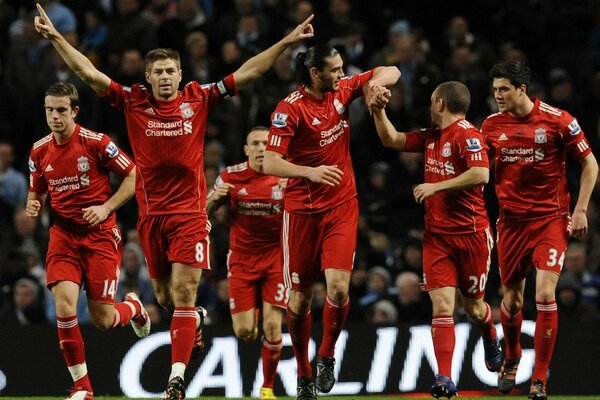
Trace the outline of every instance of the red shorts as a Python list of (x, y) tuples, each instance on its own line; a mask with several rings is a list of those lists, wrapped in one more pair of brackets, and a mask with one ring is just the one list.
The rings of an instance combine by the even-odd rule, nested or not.
[(494, 243), (490, 227), (475, 233), (455, 235), (438, 234), (425, 231), (423, 239), (423, 278), (426, 290), (430, 290), (445, 287), (458, 287), (463, 296), (476, 299), (483, 298), (491, 261), (491, 253)]
[(321, 270), (332, 268), (352, 272), (356, 245), (358, 217), (358, 203), (355, 198), (329, 210), (321, 213), (310, 215), (303, 215), (291, 214), (284, 211), (282, 235), (283, 257), (283, 276), (286, 287), (296, 290), (310, 287), (316, 282)]
[(498, 258), (501, 278), (503, 285), (517, 284), (523, 280), (532, 266), (538, 269), (550, 271), (560, 274), (562, 268), (568, 241), (570, 226), (570, 215), (523, 221), (514, 221), (498, 220), (497, 226), (498, 234)]
[(204, 269), (210, 269), (209, 250), (209, 242), (210, 223), (207, 219), (205, 214), (174, 214), (154, 216), (140, 216), (137, 226), (141, 245), (145, 253), (150, 276), (154, 280), (161, 280), (171, 275), (171, 264), (176, 263)]
[(70, 281), (84, 286), (88, 299), (104, 303), (114, 303), (117, 289), (123, 248), (120, 231), (116, 227), (103, 230), (88, 232), (74, 232), (54, 225), (50, 230), (50, 238), (46, 261), (47, 277), (47, 285), (49, 289), (54, 283), (62, 281)]
[(286, 308), (289, 296), (289, 291), (283, 284), (281, 248), (278, 246), (260, 253), (246, 253), (230, 250), (227, 258), (229, 293), (229, 302), (231, 313), (233, 314), (249, 310), (258, 307), (260, 299), (277, 307)]

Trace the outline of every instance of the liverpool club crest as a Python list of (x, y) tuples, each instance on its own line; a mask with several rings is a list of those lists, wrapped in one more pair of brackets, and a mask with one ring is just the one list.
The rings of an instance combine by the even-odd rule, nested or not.
[(535, 137), (534, 139), (536, 144), (540, 144), (548, 142), (547, 141), (547, 137), (546, 130), (542, 128), (539, 128), (535, 130)]
[(88, 171), (90, 167), (89, 166), (88, 158), (84, 156), (82, 156), (77, 159), (77, 165), (78, 171), (83, 172), (84, 172)]
[(194, 113), (189, 103), (185, 102), (180, 105), (180, 109), (183, 117), (184, 118), (188, 119), (194, 115)]

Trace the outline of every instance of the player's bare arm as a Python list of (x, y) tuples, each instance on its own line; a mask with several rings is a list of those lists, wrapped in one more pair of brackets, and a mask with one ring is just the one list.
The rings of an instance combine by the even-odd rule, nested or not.
[(304, 22), (300, 24), (290, 33), (274, 45), (246, 61), (233, 75), (235, 84), (238, 89), (261, 77), (272, 65), (275, 61), (284, 51), (289, 46), (303, 40), (314, 37), (314, 31), (313, 27), (310, 23), (315, 15), (310, 15)]
[(210, 192), (207, 197), (207, 202), (206, 204), (207, 212), (210, 216), (220, 205), (222, 200), (228, 195), (229, 191), (233, 189), (234, 185), (229, 183), (223, 182)]
[(597, 161), (592, 152), (584, 158), (580, 160), (581, 168), (580, 187), (577, 202), (574, 209), (572, 217), (572, 236), (578, 238), (584, 237), (588, 233), (587, 210), (590, 198), (597, 181), (598, 171), (598, 166)]
[(36, 218), (41, 210), (42, 206), (45, 202), (47, 194), (42, 194), (42, 195), (35, 193), (29, 192), (27, 197), (25, 211), (27, 216), (31, 218)]
[(116, 192), (103, 204), (101, 205), (87, 207), (82, 209), (84, 219), (93, 226), (96, 226), (106, 220), (111, 213), (119, 208), (129, 200), (132, 198), (135, 192), (135, 184), (136, 168), (134, 167), (127, 176), (125, 176)]
[(304, 178), (314, 182), (324, 184), (330, 186), (337, 186), (341, 181), (343, 173), (337, 166), (329, 166), (323, 165), (316, 167), (300, 166), (283, 159), (283, 155), (279, 153), (271, 151), (265, 151), (263, 166), (265, 174), (288, 178)]
[(36, 31), (50, 41), (60, 55), (71, 69), (87, 84), (99, 95), (104, 94), (110, 85), (111, 79), (107, 76), (95, 68), (91, 61), (81, 53), (74, 47), (57, 31), (52, 22), (38, 2), (36, 5), (40, 15), (35, 17), (34, 24)]
[(464, 190), (486, 184), (489, 180), (489, 169), (486, 167), (472, 167), (455, 178), (435, 183), (424, 183), (417, 186), (413, 189), (413, 194), (416, 202), (420, 204), (426, 199), (442, 191), (453, 191)]
[(374, 107), (372, 116), (373, 115), (377, 132), (380, 139), (384, 147), (400, 150), (404, 149), (406, 142), (406, 137), (405, 133), (396, 131), (391, 122), (388, 118), (384, 108)]
[(373, 75), (371, 78), (363, 88), (364, 101), (371, 115), (374, 108), (383, 108), (388, 103), (391, 93), (387, 87), (394, 85), (399, 79), (401, 74), (397, 67), (393, 66), (389, 66), (385, 67), (378, 67), (373, 70)]

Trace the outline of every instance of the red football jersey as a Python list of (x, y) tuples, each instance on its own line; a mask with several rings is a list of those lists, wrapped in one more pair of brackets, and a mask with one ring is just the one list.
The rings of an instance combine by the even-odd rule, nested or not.
[[(461, 118), (436, 134), (412, 133), (407, 133), (405, 151), (418, 152), (424, 152), (425, 172), (425, 183), (431, 183), (442, 182), (456, 177), (472, 167), (490, 167), (482, 135), (470, 122)], [(426, 229), (434, 233), (447, 234), (465, 234), (481, 231), (490, 225), (485, 206), (483, 195), (483, 185), (466, 190), (439, 192), (424, 201), (426, 210), (425, 221)]]
[[(105, 135), (91, 131), (76, 124), (74, 134), (65, 144), (57, 144), (52, 133), (37, 141), (32, 147), (29, 163), (30, 175), (30, 192), (41, 194), (48, 193), (56, 224), (79, 230), (96, 230), (101, 228), (91, 226), (83, 217), (83, 208), (104, 203), (112, 196), (112, 190), (109, 180), (109, 171), (125, 177), (136, 165)], [(116, 215), (112, 213), (100, 226), (110, 228), (115, 227)]]
[(203, 150), (207, 119), (209, 110), (220, 102), (227, 94), (235, 92), (234, 76), (230, 75), (221, 82), (201, 85), (197, 82), (190, 82), (178, 94), (177, 98), (168, 102), (160, 102), (153, 98), (152, 91), (137, 83), (131, 87), (125, 87), (113, 81), (107, 91), (102, 97), (112, 105), (124, 111), (129, 139), (134, 155), (137, 167), (136, 192), (140, 215), (156, 215), (205, 212), (206, 186), (204, 172)]
[(234, 188), (230, 190), (227, 196), (232, 217), (232, 221), (230, 229), (230, 249), (244, 252), (259, 252), (274, 247), (279, 246), (281, 233), (283, 192), (279, 184), (281, 178), (259, 173), (249, 167), (248, 162), (230, 166), (220, 174), (215, 183), (215, 187), (223, 182), (233, 184)]
[(570, 198), (566, 178), (566, 154), (567, 150), (575, 159), (582, 159), (592, 151), (576, 119), (567, 112), (553, 107), (535, 98), (532, 112), (524, 118), (516, 118), (509, 113), (497, 113), (487, 117), (482, 126), (482, 131), (495, 162), (496, 191), (500, 207), (500, 214), (503, 218), (524, 220), (534, 219), (550, 215), (559, 215), (569, 213)]
[(333, 187), (303, 179), (290, 179), (286, 188), (284, 204), (286, 211), (305, 214), (317, 213), (329, 209), (357, 196), (355, 180), (349, 149), (350, 131), (349, 104), (362, 94), (362, 88), (372, 76), (372, 71), (341, 79), (338, 91), (326, 93), (322, 100), (318, 100), (308, 93), (300, 86), (279, 103), (272, 117), (272, 124), (270, 129), (267, 150), (286, 155), (287, 161), (298, 165), (316, 167), (323, 165), (334, 165), (344, 172), (341, 183)]

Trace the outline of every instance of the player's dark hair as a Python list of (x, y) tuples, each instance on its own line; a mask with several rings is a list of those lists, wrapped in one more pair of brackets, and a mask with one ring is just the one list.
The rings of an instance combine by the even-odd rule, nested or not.
[(149, 71), (154, 63), (155, 62), (160, 60), (164, 60), (171, 59), (175, 61), (178, 69), (181, 69), (181, 62), (179, 53), (176, 50), (168, 48), (158, 48), (149, 51), (145, 57), (146, 71)]
[(269, 128), (261, 125), (257, 125), (257, 126), (252, 127), (248, 132), (246, 136), (246, 143), (250, 134), (256, 131), (269, 131)]
[(438, 98), (443, 99), (449, 112), (453, 114), (459, 114), (466, 115), (470, 106), (471, 98), (469, 90), (463, 83), (456, 81), (447, 81), (449, 82), (444, 82), (437, 87), (435, 92)]
[(524, 84), (528, 89), (531, 79), (531, 70), (524, 63), (516, 61), (509, 61), (501, 63), (495, 64), (491, 69), (489, 74), (491, 79), (500, 78), (505, 78), (509, 80), (511, 84), (517, 88)]
[(72, 83), (62, 82), (57, 82), (50, 86), (45, 93), (45, 96), (62, 97), (68, 97), (70, 101), (71, 108), (79, 107), (79, 97), (78, 92), (76, 88)]
[(319, 71), (323, 71), (326, 63), (326, 58), (334, 57), (339, 54), (336, 49), (325, 45), (316, 45), (311, 47), (305, 52), (297, 53), (295, 67), (296, 78), (299, 84), (309, 87), (311, 84), (310, 69), (315, 68)]

